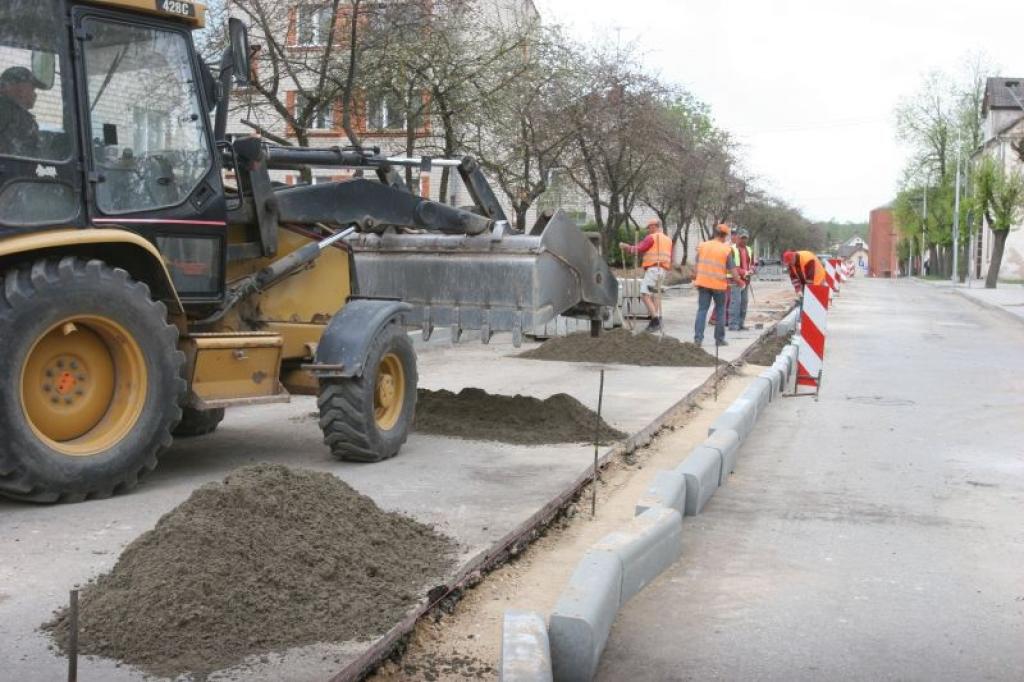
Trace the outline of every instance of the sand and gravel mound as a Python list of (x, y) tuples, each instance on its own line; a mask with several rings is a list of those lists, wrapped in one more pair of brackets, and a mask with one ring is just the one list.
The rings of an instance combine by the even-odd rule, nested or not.
[[(245, 656), (310, 644), (374, 638), (392, 627), (435, 586), (443, 582), (453, 563), (454, 543), (433, 529), (400, 514), (382, 511), (375, 503), (330, 474), (270, 465), (258, 465), (237, 470), (220, 482), (204, 485), (126, 548), (113, 568), (84, 587), (80, 595), (79, 646), (83, 654), (107, 657), (133, 664), (150, 673), (171, 676), (187, 672), (200, 675), (242, 662)], [(44, 626), (61, 648), (67, 642), (67, 613), (59, 612)]]
[(715, 366), (715, 357), (693, 343), (684, 343), (673, 337), (647, 333), (633, 333), (626, 329), (617, 329), (604, 332), (599, 337), (591, 337), (588, 331), (550, 339), (538, 347), (522, 353), (518, 357), (530, 359), (652, 366)]
[[(543, 400), (533, 397), (518, 395), (513, 396), (493, 395), (476, 388), (465, 388), (457, 394), (446, 390), (434, 391), (419, 389), (416, 409), (415, 428), (417, 432), (476, 440), (485, 440), (527, 445), (580, 442), (593, 442), (596, 414), (570, 395), (557, 394)], [(600, 424), (600, 438), (603, 443), (626, 438), (625, 434), (613, 428), (602, 420)]]

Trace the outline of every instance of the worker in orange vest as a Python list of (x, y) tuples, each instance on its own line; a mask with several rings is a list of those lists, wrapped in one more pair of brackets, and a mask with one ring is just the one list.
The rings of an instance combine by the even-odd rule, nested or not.
[(825, 269), (814, 253), (807, 251), (785, 251), (782, 256), (782, 261), (787, 267), (794, 288), (798, 294), (802, 294), (805, 284), (809, 282), (815, 285), (820, 285), (824, 283), (826, 275)]
[(635, 247), (623, 242), (618, 245), (624, 253), (643, 254), (642, 265), (645, 272), (640, 288), (641, 298), (650, 316), (650, 321), (645, 331), (654, 332), (662, 327), (660, 297), (655, 298), (655, 294), (660, 293), (664, 279), (671, 265), (672, 247), (672, 240), (665, 234), (660, 220), (653, 218), (646, 224), (647, 236)]
[(702, 345), (708, 311), (713, 300), (715, 305), (715, 341), (717, 346), (727, 345), (725, 338), (726, 313), (725, 308), (725, 295), (731, 282), (736, 281), (735, 268), (732, 258), (732, 247), (727, 242), (731, 230), (726, 224), (719, 224), (715, 229), (713, 238), (698, 245), (694, 284), (698, 292), (698, 309), (695, 323), (694, 344)]

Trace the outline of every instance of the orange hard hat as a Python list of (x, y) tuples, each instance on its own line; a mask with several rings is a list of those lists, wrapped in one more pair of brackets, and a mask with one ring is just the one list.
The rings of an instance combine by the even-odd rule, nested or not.
[(791, 251), (785, 251), (782, 255), (782, 260), (786, 265), (791, 264), (795, 262), (795, 252)]
[(731, 231), (730, 227), (724, 223), (717, 225), (716, 231), (720, 234), (729, 235)]

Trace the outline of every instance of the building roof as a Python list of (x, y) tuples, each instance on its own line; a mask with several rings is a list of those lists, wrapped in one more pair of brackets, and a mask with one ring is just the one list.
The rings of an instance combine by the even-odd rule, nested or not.
[(868, 252), (868, 247), (857, 244), (851, 244), (847, 243), (840, 246), (838, 250), (838, 257), (843, 259), (848, 258), (859, 251), (863, 251)]
[(991, 109), (1013, 109), (1020, 110), (1024, 108), (1024, 78), (994, 77), (987, 79), (982, 107), (984, 115)]

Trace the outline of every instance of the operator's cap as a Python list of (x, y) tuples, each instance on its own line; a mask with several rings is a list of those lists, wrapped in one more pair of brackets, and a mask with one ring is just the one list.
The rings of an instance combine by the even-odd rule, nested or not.
[(716, 226), (716, 233), (724, 235), (729, 235), (732, 229), (727, 225), (723, 223)]
[(795, 253), (792, 251), (785, 251), (782, 255), (782, 261), (787, 264), (792, 264), (795, 260)]
[(746, 229), (742, 228), (741, 228), (736, 231), (736, 236), (739, 238), (749, 238), (749, 233)]
[(32, 83), (35, 88), (46, 88), (45, 84), (35, 77), (33, 73), (27, 68), (23, 66), (14, 66), (5, 70), (0, 76), (0, 84), (11, 84), (28, 82)]

